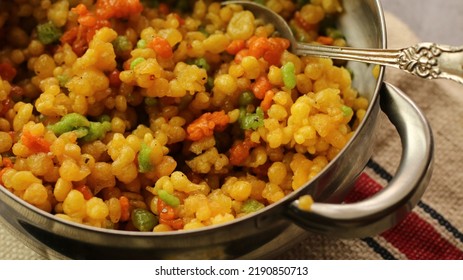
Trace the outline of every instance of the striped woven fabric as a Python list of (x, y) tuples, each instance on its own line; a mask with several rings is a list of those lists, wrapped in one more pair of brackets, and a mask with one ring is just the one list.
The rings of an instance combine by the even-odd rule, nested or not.
[[(463, 260), (463, 229), (460, 217), (462, 209), (461, 205), (442, 205), (438, 207), (446, 207), (458, 210), (449, 214), (443, 214), (434, 207), (435, 202), (422, 199), (413, 210), (401, 223), (377, 236), (353, 240), (337, 240), (322, 236), (311, 235), (303, 242), (287, 253), (280, 257), (284, 259), (355, 259), (359, 260), (370, 259), (401, 260), (405, 259), (414, 260)], [(374, 160), (370, 160), (365, 170), (360, 176), (351, 192), (346, 199), (346, 203), (355, 203), (373, 195), (385, 187), (393, 176)], [(444, 194), (452, 197), (453, 193)]]
[[(451, 221), (441, 214), (429, 204), (424, 201), (420, 201), (414, 211), (402, 222), (394, 228), (387, 231), (375, 238), (368, 238), (362, 239), (369, 247), (381, 257), (385, 259), (430, 259), (434, 260), (463, 259), (463, 235), (461, 231), (453, 225)], [(349, 195), (347, 201), (353, 202), (364, 199), (374, 194), (384, 187), (375, 177), (379, 177), (387, 182), (391, 180), (392, 176), (377, 163), (373, 161), (370, 161), (367, 168), (372, 170), (362, 174), (358, 180), (353, 190)], [(373, 176), (368, 174), (372, 172)]]

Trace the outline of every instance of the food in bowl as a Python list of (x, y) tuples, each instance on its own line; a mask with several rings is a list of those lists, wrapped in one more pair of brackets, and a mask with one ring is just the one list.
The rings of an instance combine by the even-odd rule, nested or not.
[[(288, 51), (289, 41), (278, 37), (272, 25), (261, 21), (238, 5), (222, 6), (220, 2), (196, 0), (190, 8), (188, 1), (48, 1), (50, 0), (1, 2), (0, 38), (7, 43), (0, 48), (0, 149), (1, 159), (0, 184), (25, 201), (60, 218), (97, 227), (121, 230), (157, 232), (194, 229), (227, 222), (252, 213), (280, 200), (316, 176), (343, 148), (364, 116), (369, 102), (352, 87), (350, 70), (327, 59), (296, 56)], [(302, 1), (271, 0), (262, 2), (286, 17), (291, 23), (299, 40), (324, 44), (346, 45), (342, 35), (334, 26), (333, 20), (343, 9), (338, 1)], [(310, 199), (302, 199), (301, 204), (310, 207)]]

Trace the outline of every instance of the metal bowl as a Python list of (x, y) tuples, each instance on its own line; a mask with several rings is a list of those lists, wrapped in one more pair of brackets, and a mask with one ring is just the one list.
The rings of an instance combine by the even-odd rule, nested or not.
[[(372, 65), (349, 62), (355, 76), (354, 85), (370, 103), (365, 119), (344, 149), (318, 176), (304, 186), (277, 203), (246, 217), (240, 218), (228, 223), (196, 230), (158, 233), (129, 232), (95, 228), (59, 219), (28, 204), (0, 186), (0, 209), (1, 219), (14, 234), (37, 252), (50, 258), (95, 259), (236, 259), (267, 258), (290, 247), (293, 243), (303, 237), (307, 230), (335, 237), (364, 237), (378, 234), (402, 221), (420, 199), (428, 183), (432, 172), (433, 142), (430, 126), (420, 110), (398, 88), (383, 82), (383, 68), (378, 79), (372, 75)], [(384, 111), (396, 128), (402, 141), (402, 158), (394, 178), (387, 187), (372, 198), (353, 204), (340, 204), (372, 155), (375, 131), (380, 110)], [(384, 15), (379, 0), (364, 0), (352, 1), (346, 0), (343, 4), (346, 11), (339, 20), (339, 25), (350, 43), (355, 47), (386, 48), (386, 32)], [(309, 213), (298, 208), (298, 198), (305, 194), (311, 194), (316, 202)]]

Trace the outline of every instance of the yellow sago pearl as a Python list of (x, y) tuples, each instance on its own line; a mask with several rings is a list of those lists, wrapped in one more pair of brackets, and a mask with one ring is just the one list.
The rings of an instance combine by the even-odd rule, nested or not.
[(312, 196), (308, 195), (302, 195), (298, 200), (298, 206), (301, 210), (306, 211), (310, 211), (311, 208), (314, 202)]
[(101, 220), (107, 217), (109, 213), (108, 207), (105, 203), (101, 198), (93, 197), (87, 201), (86, 206), (86, 213), (89, 218), (97, 220)]
[(255, 79), (259, 77), (261, 73), (261, 69), (259, 61), (254, 57), (252, 56), (247, 56), (242, 59), (241, 64), (244, 70), (244, 74), (246, 78), (251, 79)]
[(3, 153), (9, 151), (13, 145), (13, 140), (11, 136), (6, 132), (0, 131), (0, 153)]
[(14, 174), (10, 180), (5, 182), (6, 186), (18, 191), (26, 190), (27, 188), (33, 184), (40, 184), (43, 182), (39, 178), (35, 177), (32, 172), (28, 171), (19, 171), (15, 173)]
[(261, 195), (269, 201), (269, 203), (274, 203), (282, 199), (285, 195), (281, 188), (277, 185), (272, 183), (267, 183)]
[(69, 193), (72, 189), (72, 183), (69, 181), (64, 180), (63, 178), (59, 178), (56, 183), (54, 188), (53, 193), (57, 201), (62, 202), (63, 202)]
[(48, 197), (48, 193), (45, 187), (40, 183), (33, 183), (26, 189), (23, 195), (23, 199), (28, 202), (34, 205), (40, 205), (46, 202), (46, 201)]
[(269, 182), (270, 182), (277, 185), (281, 185), (286, 178), (287, 174), (287, 170), (286, 165), (282, 162), (274, 162), (269, 168), (267, 174), (269, 178)]
[(87, 215), (86, 210), (86, 201), (82, 193), (76, 190), (71, 190), (67, 196), (63, 203), (63, 210), (65, 214), (73, 218), (83, 218)]
[(231, 19), (229, 24), (227, 28), (227, 35), (234, 39), (240, 39), (244, 40), (249, 39), (253, 34), (255, 30), (254, 20), (255, 22), (254, 14), (249, 11), (242, 11), (235, 13)]
[(237, 83), (235, 78), (228, 74), (222, 74), (224, 75), (219, 75), (214, 81), (214, 91), (217, 91), (226, 95), (230, 95), (234, 93), (237, 89)]

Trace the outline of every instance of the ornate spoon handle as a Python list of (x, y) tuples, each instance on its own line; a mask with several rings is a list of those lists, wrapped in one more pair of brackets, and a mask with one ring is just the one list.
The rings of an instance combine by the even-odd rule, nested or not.
[(345, 47), (336, 47), (298, 43), (295, 47), (295, 52), (300, 55), (310, 55), (345, 60), (350, 60), (393, 67), (400, 69), (423, 78), (432, 79), (442, 78), (452, 80), (457, 82), (463, 84), (463, 46), (459, 47), (455, 47), (430, 43), (421, 43), (407, 48), (399, 49), (360, 49)]

